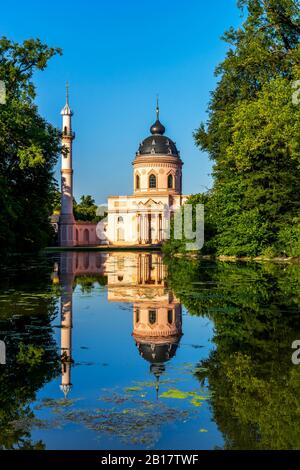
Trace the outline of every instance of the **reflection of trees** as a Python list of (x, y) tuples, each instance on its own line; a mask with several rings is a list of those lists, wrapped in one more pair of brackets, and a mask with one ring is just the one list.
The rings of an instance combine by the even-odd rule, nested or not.
[(216, 349), (207, 360), (202, 362), (196, 374), (199, 380), (208, 378), (212, 394), (211, 402), (215, 420), (224, 435), (226, 449), (295, 449), (300, 447), (300, 368), (291, 364), (291, 345), (294, 340), (300, 338), (300, 265), (249, 264), (232, 264), (222, 263), (214, 264), (181, 259), (170, 261), (169, 281), (176, 294), (193, 315), (206, 315), (214, 321)]
[(30, 260), (8, 274), (3, 271), (0, 280), (0, 290), (1, 294), (9, 290), (8, 295), (4, 295), (0, 304), (0, 339), (6, 340), (7, 364), (0, 367), (0, 449), (10, 449), (14, 448), (29, 449), (39, 449), (45, 447), (42, 442), (32, 442), (30, 437), (32, 424), (37, 422), (29, 405), (35, 398), (35, 393), (59, 371), (59, 365), (51, 322), (55, 314), (55, 297), (51, 290), (50, 275), (52, 266), (42, 259), (32, 268)]
[(76, 286), (79, 285), (82, 293), (90, 294), (93, 290), (95, 286), (97, 283), (100, 287), (105, 286), (106, 286), (107, 282), (107, 276), (96, 274), (91, 275), (87, 274), (84, 275), (76, 276), (74, 281)]

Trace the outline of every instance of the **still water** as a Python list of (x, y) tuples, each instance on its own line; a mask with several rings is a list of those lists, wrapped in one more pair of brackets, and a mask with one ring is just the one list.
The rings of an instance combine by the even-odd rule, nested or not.
[(68, 252), (41, 256), (34, 258), (24, 257), (1, 267), (0, 288), (0, 339), (6, 347), (6, 364), (0, 365), (0, 448), (47, 449), (300, 449), (300, 367), (292, 364), (292, 342), (300, 338), (300, 265), (217, 263), (179, 258), (168, 260), (158, 253), (126, 253)]

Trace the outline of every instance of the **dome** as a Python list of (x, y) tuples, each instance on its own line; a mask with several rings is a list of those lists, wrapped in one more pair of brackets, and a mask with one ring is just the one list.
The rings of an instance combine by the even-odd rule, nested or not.
[(179, 153), (176, 147), (176, 145), (171, 139), (164, 135), (165, 131), (164, 125), (160, 122), (159, 117), (159, 108), (157, 103), (156, 114), (156, 119), (155, 123), (151, 126), (150, 131), (152, 135), (143, 140), (140, 145), (136, 156), (143, 155), (147, 156), (154, 155), (159, 155), (179, 157)]
[(168, 155), (172, 156), (179, 157), (179, 153), (174, 142), (170, 139), (163, 135), (155, 134), (148, 137), (141, 143), (137, 154), (140, 155), (164, 155), (164, 156)]
[(175, 356), (178, 345), (179, 340), (178, 338), (178, 342), (173, 344), (165, 343), (166, 344), (137, 343), (137, 345), (140, 355), (146, 360), (152, 364), (161, 364), (168, 361)]
[(155, 123), (151, 126), (150, 130), (151, 134), (156, 135), (163, 135), (165, 132), (165, 128), (158, 119), (157, 119)]

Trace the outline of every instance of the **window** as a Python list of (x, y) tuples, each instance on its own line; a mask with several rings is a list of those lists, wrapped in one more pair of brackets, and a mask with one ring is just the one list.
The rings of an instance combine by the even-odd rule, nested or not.
[(84, 239), (84, 243), (87, 244), (89, 243), (89, 231), (88, 229), (84, 229), (83, 237)]
[(117, 230), (117, 241), (124, 241), (125, 237), (124, 239), (124, 229), (121, 227), (120, 226)]
[(168, 323), (171, 324), (173, 323), (173, 310), (168, 310)]
[(168, 175), (168, 189), (172, 189), (173, 187), (173, 177), (170, 173), (170, 175)]
[(83, 261), (84, 269), (88, 270), (89, 268), (89, 255), (90, 254), (86, 253), (85, 252)]
[(122, 216), (119, 216), (117, 220), (119, 224), (120, 223), (123, 223), (124, 221)]
[(140, 188), (140, 176), (138, 175), (136, 175), (136, 189), (139, 190)]
[(140, 319), (140, 312), (139, 308), (136, 308), (136, 313), (135, 311), (136, 317), (136, 323), (139, 323)]
[(156, 188), (156, 176), (152, 174), (151, 174), (149, 178), (149, 188)]
[(157, 313), (156, 315), (156, 310), (149, 310), (149, 323), (152, 325), (156, 323), (156, 319)]

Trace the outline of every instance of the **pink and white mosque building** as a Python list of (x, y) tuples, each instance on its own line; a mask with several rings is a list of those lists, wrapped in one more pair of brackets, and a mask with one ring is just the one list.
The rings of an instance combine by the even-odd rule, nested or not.
[(128, 196), (109, 196), (108, 201), (108, 214), (106, 220), (98, 225), (94, 223), (75, 221), (73, 213), (73, 179), (72, 150), (75, 134), (72, 129), (72, 119), (73, 113), (69, 105), (68, 87), (67, 90), (66, 103), (61, 112), (62, 118), (62, 140), (63, 150), (61, 160), (61, 211), (58, 221), (59, 245), (67, 247), (107, 245), (112, 246), (143, 246), (160, 245), (168, 236), (170, 218), (175, 211), (184, 204), (188, 197), (182, 195), (182, 171), (183, 163), (175, 143), (165, 135), (165, 128), (160, 121), (158, 102), (156, 110), (156, 121), (150, 128), (151, 135), (142, 141), (132, 163), (133, 169), (133, 194)]

